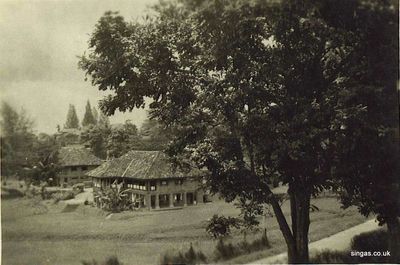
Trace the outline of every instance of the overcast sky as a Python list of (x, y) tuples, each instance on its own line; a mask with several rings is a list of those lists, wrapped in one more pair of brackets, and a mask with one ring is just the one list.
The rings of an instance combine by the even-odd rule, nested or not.
[[(148, 5), (156, 2), (156, 0), (24, 0), (0, 0), (0, 98), (17, 108), (23, 107), (35, 121), (35, 130), (39, 132), (54, 133), (58, 124), (64, 125), (69, 103), (76, 105), (78, 116), (82, 121), (86, 100), (90, 100), (93, 107), (106, 94), (98, 91), (96, 87), (92, 87), (89, 81), (84, 81), (84, 73), (77, 68), (78, 56), (83, 54), (86, 49), (89, 36), (99, 18), (108, 10), (119, 11), (128, 21), (142, 17)], [(111, 123), (120, 123), (128, 119), (140, 126), (146, 115), (146, 110), (135, 110), (131, 113), (117, 114), (111, 118)]]

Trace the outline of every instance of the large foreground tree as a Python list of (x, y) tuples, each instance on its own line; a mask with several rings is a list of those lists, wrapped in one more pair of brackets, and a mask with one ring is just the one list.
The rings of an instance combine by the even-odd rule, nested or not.
[[(182, 166), (189, 165), (181, 162), (188, 158), (199, 167), (208, 169), (207, 184), (213, 192), (219, 192), (228, 201), (239, 199), (244, 210), (259, 207), (260, 214), (263, 203), (271, 204), (288, 248), (289, 263), (308, 263), (308, 241), (310, 198), (321, 190), (332, 186), (333, 170), (338, 157), (337, 146), (343, 142), (343, 131), (349, 123), (363, 120), (365, 97), (353, 102), (347, 100), (349, 94), (362, 92), (354, 90), (354, 83), (344, 83), (349, 79), (367, 75), (362, 69), (356, 72), (358, 53), (370, 53), (368, 49), (360, 52), (359, 28), (364, 26), (355, 22), (351, 29), (344, 26), (347, 17), (369, 14), (361, 11), (370, 5), (387, 8), (388, 3), (380, 1), (224, 1), (223, 0), (163, 2), (155, 7), (156, 16), (141, 23), (128, 23), (118, 14), (108, 12), (98, 21), (89, 44), (89, 54), (81, 58), (80, 65), (92, 79), (92, 83), (102, 90), (110, 90), (114, 93), (103, 100), (100, 105), (103, 111), (110, 115), (118, 109), (122, 111), (144, 106), (146, 97), (152, 98), (150, 115), (174, 131), (176, 136), (166, 151)], [(267, 183), (276, 178), (288, 185), (291, 209), (291, 223), (283, 214), (278, 197), (273, 194)]]

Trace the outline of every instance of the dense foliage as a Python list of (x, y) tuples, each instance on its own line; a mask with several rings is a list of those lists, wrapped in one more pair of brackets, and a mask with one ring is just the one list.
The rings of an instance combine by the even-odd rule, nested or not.
[[(384, 176), (380, 183), (395, 183), (396, 166), (383, 160), (393, 161), (393, 152), (379, 144), (386, 143), (393, 147), (393, 115), (388, 113), (399, 107), (395, 103), (397, 74), (397, 24), (395, 7), (388, 1), (367, 0), (311, 1), (233, 1), (212, 0), (163, 2), (155, 7), (156, 16), (142, 22), (128, 23), (116, 13), (108, 12), (99, 20), (91, 37), (88, 55), (81, 58), (80, 66), (92, 79), (92, 83), (102, 90), (111, 90), (113, 94), (103, 99), (100, 105), (103, 111), (111, 115), (117, 110), (125, 111), (144, 106), (146, 97), (152, 98), (150, 115), (172, 130), (175, 136), (166, 151), (178, 162), (188, 158), (200, 168), (208, 168), (207, 184), (213, 192), (219, 192), (228, 202), (239, 198), (245, 209), (263, 211), (252, 206), (265, 203), (271, 204), (288, 247), (289, 263), (308, 262), (308, 240), (310, 197), (324, 189), (339, 186), (353, 205), (355, 200), (367, 201), (368, 212), (375, 209), (377, 195), (365, 200), (365, 192), (358, 193), (353, 191), (363, 191), (366, 182)], [(291, 208), (291, 227), (282, 212), (278, 198), (267, 185), (274, 179), (288, 185)], [(388, 207), (387, 215), (397, 218), (396, 208)], [(375, 159), (374, 152), (385, 155), (380, 159)], [(383, 174), (384, 166), (389, 166), (390, 171)], [(382, 196), (386, 202), (392, 196)], [(368, 150), (369, 140), (374, 143)]]

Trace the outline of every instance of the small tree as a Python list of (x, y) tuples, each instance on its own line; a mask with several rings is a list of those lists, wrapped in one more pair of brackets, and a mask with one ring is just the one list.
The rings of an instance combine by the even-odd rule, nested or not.
[(66, 122), (64, 126), (64, 128), (68, 129), (75, 128), (79, 128), (79, 121), (76, 113), (75, 106), (71, 104), (70, 103), (69, 108), (67, 115)]
[(105, 159), (107, 155), (107, 140), (112, 130), (108, 127), (104, 127), (99, 124), (97, 125), (92, 127), (88, 127), (82, 130), (81, 137), (81, 142), (86, 145), (90, 147), (92, 151), (97, 157)]
[(99, 115), (97, 110), (94, 106), (92, 109), (93, 118), (94, 116), (95, 125), (98, 123), (99, 119)]
[(95, 125), (96, 123), (96, 121), (93, 115), (91, 106), (89, 100), (88, 100), (86, 105), (84, 117), (82, 121), (82, 126), (85, 127), (91, 125)]

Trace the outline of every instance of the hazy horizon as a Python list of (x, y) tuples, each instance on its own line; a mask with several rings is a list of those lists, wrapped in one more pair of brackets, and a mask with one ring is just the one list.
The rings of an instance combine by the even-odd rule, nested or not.
[[(75, 105), (80, 122), (83, 117), (86, 101), (90, 100), (92, 106), (97, 106), (98, 101), (108, 92), (100, 91), (91, 85), (90, 80), (85, 81), (84, 71), (78, 69), (78, 56), (82, 55), (87, 49), (87, 43), (97, 21), (107, 10), (118, 11), (128, 21), (138, 19), (144, 14), (147, 6), (156, 2), (155, 0), (119, 0), (115, 1), (99, 0), (64, 0), (58, 1), (26, 0), (0, 1), (0, 30), (4, 41), (0, 42), (0, 99), (6, 101), (17, 109), (24, 108), (35, 122), (35, 132), (54, 133), (58, 124), (62, 127), (65, 122), (69, 104)], [(129, 113), (117, 113), (109, 118), (112, 123), (123, 123), (127, 118), (139, 127), (146, 118), (146, 109), (136, 109)]]

